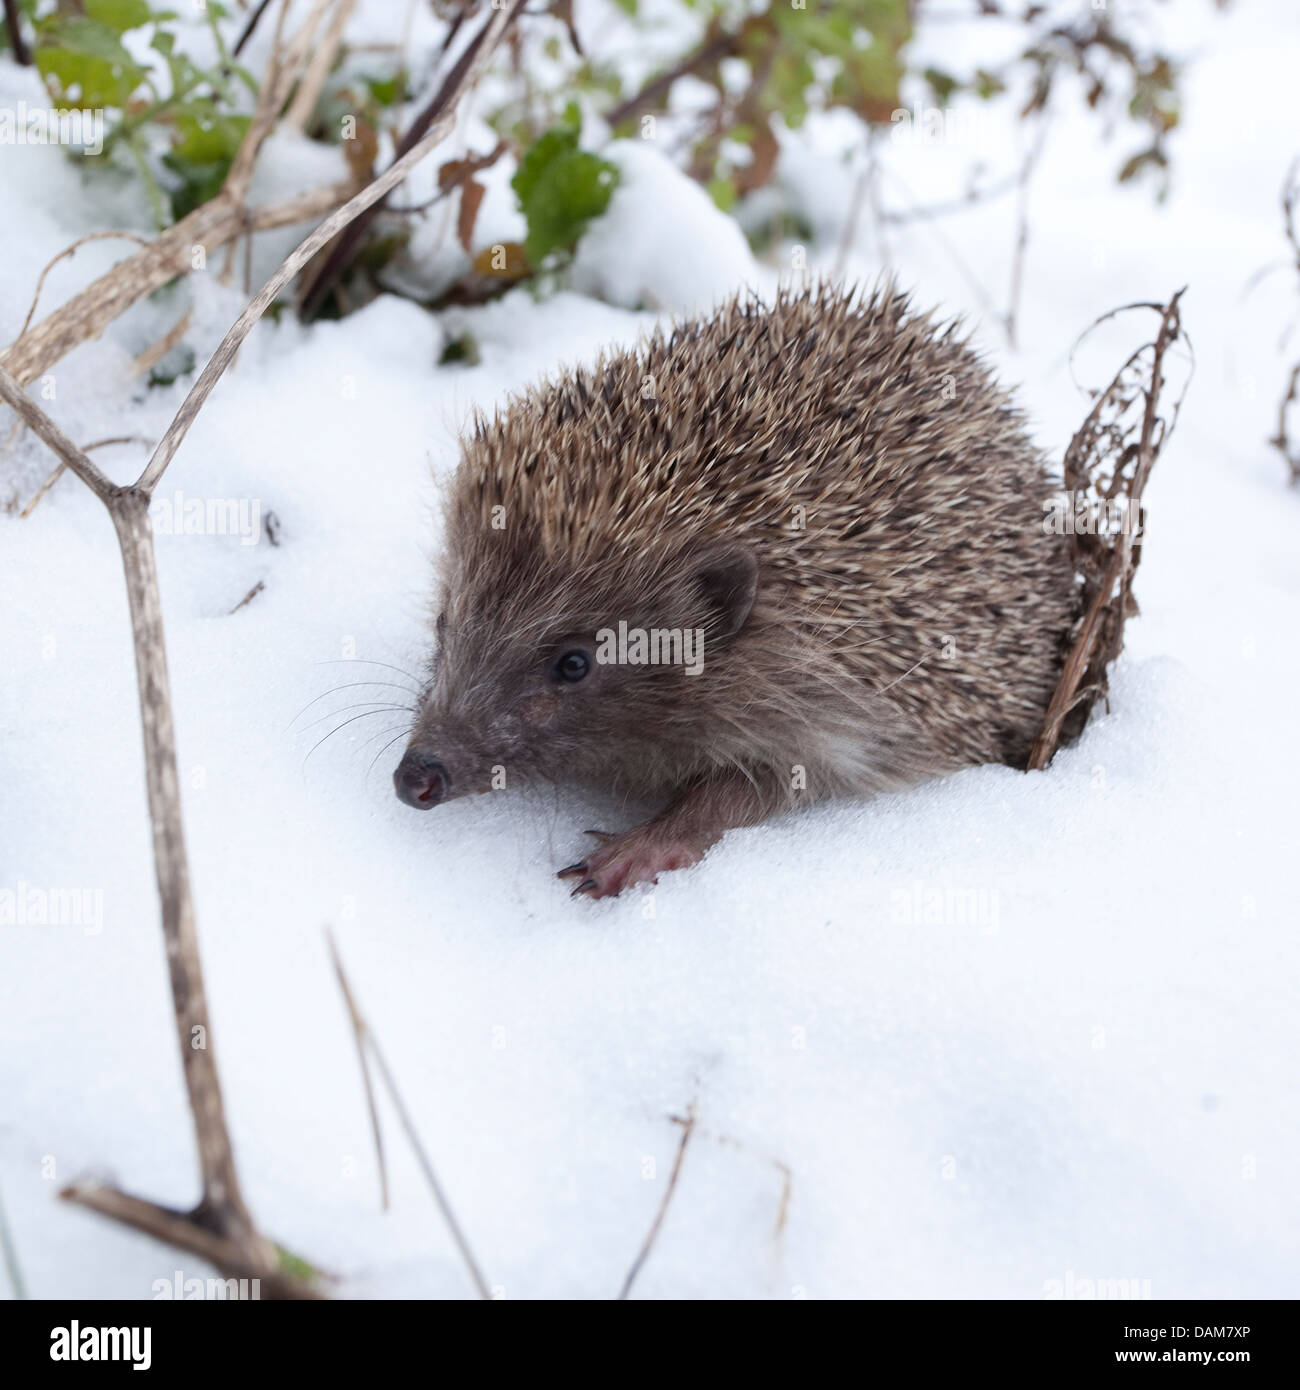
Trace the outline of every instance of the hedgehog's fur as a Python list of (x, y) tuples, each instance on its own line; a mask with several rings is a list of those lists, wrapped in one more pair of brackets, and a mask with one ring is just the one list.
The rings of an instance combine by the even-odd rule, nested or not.
[[(597, 894), (695, 857), (730, 824), (751, 823), (801, 798), (881, 790), (984, 761), (1023, 764), (1059, 675), (1064, 640), (1079, 612), (1067, 541), (1043, 525), (1056, 489), (1019, 413), (957, 330), (910, 311), (906, 296), (887, 286), (863, 296), (826, 288), (781, 294), (770, 308), (749, 297), (515, 398), (496, 419), (476, 421), (450, 489), (440, 602), (440, 645), (407, 756), (437, 756), (449, 770), (451, 795), (488, 786), (492, 767), (505, 768), (506, 780), (582, 778), (625, 792), (678, 796), (677, 807), (639, 831), (641, 856), (622, 876), (581, 865), (582, 887)], [(703, 628), (704, 671), (693, 676), (674, 666), (600, 667), (598, 681), (559, 686), (547, 666), (558, 649), (624, 621), (637, 628)]]

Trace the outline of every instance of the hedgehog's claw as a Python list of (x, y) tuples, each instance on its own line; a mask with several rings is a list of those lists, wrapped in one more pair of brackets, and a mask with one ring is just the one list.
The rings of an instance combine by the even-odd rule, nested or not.
[(617, 833), (594, 829), (587, 829), (582, 833), (596, 838), (603, 846), (618, 838)]
[(705, 847), (665, 832), (662, 826), (650, 823), (619, 834), (588, 831), (602, 839), (602, 845), (584, 860), (560, 871), (557, 877), (580, 879), (570, 896), (613, 897), (632, 884), (656, 882), (661, 873), (695, 864), (702, 856)]

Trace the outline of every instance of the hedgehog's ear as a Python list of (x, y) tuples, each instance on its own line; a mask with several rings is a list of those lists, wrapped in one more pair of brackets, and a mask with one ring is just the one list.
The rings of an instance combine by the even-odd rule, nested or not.
[(749, 548), (737, 542), (722, 542), (709, 546), (691, 557), (690, 583), (694, 592), (707, 608), (706, 625), (725, 641), (735, 635), (746, 621), (754, 603), (757, 585), (757, 560)]

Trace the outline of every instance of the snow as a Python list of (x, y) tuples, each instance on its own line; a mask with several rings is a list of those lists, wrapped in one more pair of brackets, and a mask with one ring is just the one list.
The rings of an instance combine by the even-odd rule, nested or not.
[[(572, 284), (579, 290), (626, 308), (646, 306), (671, 311), (706, 311), (741, 286), (753, 286), (758, 280), (757, 267), (737, 221), (721, 216), (705, 189), (677, 169), (662, 152), (640, 141), (616, 141), (605, 154), (619, 168), (620, 178), (605, 214), (594, 222), (581, 241), (574, 259)], [(648, 215), (653, 208), (672, 208), (672, 229), (666, 228), (662, 216)]]
[[(572, 290), (431, 314), (391, 295), (338, 323), (263, 322), (211, 398), (165, 478), (159, 497), (242, 502), (280, 536), (161, 534), (157, 540), (194, 894), (219, 1063), (246, 1196), (276, 1240), (338, 1276), (342, 1296), (469, 1296), (472, 1291), (386, 1102), (394, 1210), (384, 1216), (352, 1039), (321, 931), (329, 928), (488, 1280), (508, 1297), (613, 1297), (662, 1199), (689, 1106), (697, 1120), (666, 1222), (635, 1289), (642, 1297), (1043, 1297), (1056, 1280), (1147, 1280), (1153, 1297), (1298, 1295), (1297, 1238), (1295, 751), (1300, 503), (1267, 441), (1291, 356), (1277, 342), (1295, 302), (1286, 272), (1246, 296), (1249, 275), (1284, 255), (1277, 195), (1291, 155), (1289, 89), (1300, 37), (1283, 0), (1180, 16), (1179, 50), (1196, 53), (1168, 202), (1113, 183), (1123, 153), (1075, 113), (1053, 126), (1035, 186), (1018, 353), (989, 316), (1009, 282), (1014, 198), (941, 223), (890, 229), (889, 262), (923, 302), (967, 312), (1057, 453), (1087, 408), (1065, 364), (1072, 341), (1104, 309), (1189, 286), (1184, 313), (1200, 359), (1183, 417), (1151, 484), (1139, 601), (1106, 713), (1042, 775), (987, 767), (875, 801), (827, 804), (727, 838), (699, 865), (608, 903), (573, 902), (552, 872), (577, 856), (584, 826), (627, 823), (623, 810), (561, 788), (483, 797), (414, 817), (390, 793), (404, 712), (380, 709), (314, 747), (359, 702), (402, 704), (421, 659), (437, 497), (468, 411), (647, 329), (659, 310), (705, 305), (728, 288), (791, 276), (789, 245), (759, 266), (730, 222), (655, 149), (620, 147), (624, 184), (582, 245)], [(151, 864), (126, 601), (110, 522), (85, 488), (64, 477), (28, 520), (0, 515), (4, 817), (0, 889), (89, 890), (89, 925), (0, 925), (0, 1189), (31, 1294), (149, 1298), (155, 1280), (209, 1273), (190, 1259), (55, 1200), (59, 1185), (89, 1172), (176, 1206), (196, 1199), (193, 1141), (177, 1060)], [(0, 337), (17, 333), (43, 264), (78, 235), (104, 225), (147, 228), (147, 209), (111, 187), (96, 205), (51, 151), (3, 149), (3, 202), (24, 209), (0, 276)], [(188, 384), (144, 390), (128, 361), (181, 312), (152, 302), (58, 365), (51, 412), (78, 439), (161, 433)], [(786, 144), (781, 183), (809, 200), (810, 268), (833, 272), (853, 190), (841, 122), (812, 120)], [(243, 305), (240, 289), (218, 283), (221, 256), (192, 282), (200, 363)], [(947, 171), (887, 151), (890, 205), (952, 195)], [(42, 313), (125, 253), (117, 242), (92, 242), (50, 276)], [(6, 451), (3, 497), (29, 498), (51, 465), (29, 436)], [(1101, 381), (1154, 321), (1133, 321), (1080, 358), (1081, 379)], [(844, 273), (871, 279), (884, 262), (872, 217), (863, 212)], [(130, 444), (97, 455), (114, 478), (134, 477), (146, 451)], [(469, 331), (481, 364), (438, 367), (443, 342)], [(277, 150), (280, 185), (335, 176)], [(39, 98), (28, 77), (0, 64), (2, 99)], [(1225, 120), (1225, 94), (1245, 90), (1250, 109)]]

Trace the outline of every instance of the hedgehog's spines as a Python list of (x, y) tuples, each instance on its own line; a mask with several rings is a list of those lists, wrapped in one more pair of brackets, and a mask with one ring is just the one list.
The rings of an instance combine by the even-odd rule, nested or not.
[[(714, 702), (720, 757), (775, 762), (832, 753), (848, 766), (844, 785), (864, 785), (867, 765), (889, 764), (904, 781), (915, 759), (932, 769), (1024, 755), (1055, 683), (1062, 639), (1078, 609), (1066, 545), (1042, 524), (1054, 488), (1016, 406), (969, 344), (963, 320), (916, 313), (893, 283), (779, 290), (769, 307), (745, 294), (712, 315), (657, 330), (635, 350), (607, 353), (595, 364), (516, 396), (488, 422), (477, 416), (452, 492), (449, 578), (466, 613), (502, 610), (513, 633), (549, 630), (606, 611), (611, 619), (639, 610), (694, 546), (730, 537), (752, 547), (759, 561), (760, 595), (751, 624), (689, 698)], [(736, 727), (751, 729), (748, 752), (737, 742)], [(497, 508), (504, 510), (505, 531), (493, 530)]]

